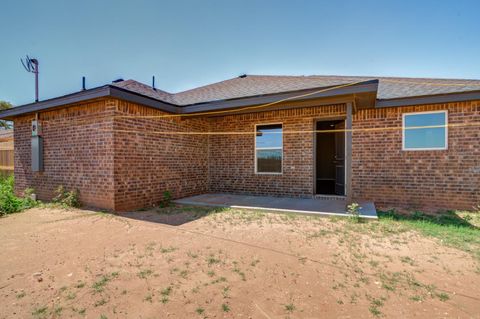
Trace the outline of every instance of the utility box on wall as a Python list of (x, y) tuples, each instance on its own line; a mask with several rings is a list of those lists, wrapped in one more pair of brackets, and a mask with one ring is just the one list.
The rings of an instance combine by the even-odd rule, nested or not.
[(33, 172), (38, 172), (43, 171), (43, 140), (41, 136), (40, 137), (41, 131), (41, 127), (37, 121), (32, 121), (32, 126), (31, 149), (31, 163)]
[(32, 136), (41, 136), (42, 134), (42, 130), (41, 123), (39, 121), (35, 120), (33, 122), (32, 120), (31, 130), (32, 132)]

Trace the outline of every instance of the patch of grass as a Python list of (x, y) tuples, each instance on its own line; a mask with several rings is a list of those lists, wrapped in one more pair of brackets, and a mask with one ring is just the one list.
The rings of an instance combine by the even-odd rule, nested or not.
[(187, 255), (188, 257), (196, 259), (194, 258), (198, 258), (198, 254), (190, 252), (189, 250), (187, 253)]
[(108, 275), (103, 275), (100, 279), (93, 284), (92, 287), (94, 290), (94, 292), (99, 293), (104, 291), (105, 287), (107, 284), (111, 279), (112, 278)]
[(284, 305), (285, 310), (288, 312), (292, 312), (297, 308), (294, 306), (295, 305), (291, 303), (289, 304)]
[(205, 309), (204, 311), (204, 308), (199, 307), (195, 310), (196, 312), (196, 313), (200, 315), (204, 313)]
[(446, 301), (450, 299), (449, 295), (446, 293), (437, 293), (436, 296), (440, 299), (438, 300), (445, 301)]
[(236, 265), (235, 268), (232, 270), (236, 273), (241, 277), (242, 281), (246, 281), (246, 277), (245, 273), (240, 270)]
[(169, 297), (172, 291), (172, 287), (171, 286), (167, 286), (169, 287), (165, 288), (160, 292), (162, 296), (161, 301), (164, 305), (165, 304), (169, 301)]
[(373, 299), (371, 302), (372, 305), (375, 306), (380, 307), (384, 305), (384, 303), (382, 299), (378, 299), (374, 298)]
[(72, 300), (76, 298), (76, 293), (74, 292), (69, 292), (66, 297), (67, 300)]
[(215, 274), (216, 273), (212, 270), (211, 270), (207, 272), (207, 274), (209, 277), (213, 277)]
[(220, 277), (212, 281), (211, 284), (216, 284), (222, 282), (226, 282), (227, 280), (226, 278), (222, 276), (223, 277)]
[(442, 244), (459, 249), (472, 254), (476, 257), (480, 259), (480, 230), (477, 224), (478, 214), (474, 213), (453, 211), (441, 212), (434, 214), (426, 214), (417, 211), (410, 214), (401, 214), (392, 210), (384, 212), (378, 212), (379, 219), (380, 223), (389, 225), (394, 224), (400, 224), (411, 230), (415, 230), (426, 236), (433, 237), (439, 239)]
[(415, 296), (411, 296), (409, 299), (416, 302), (420, 302), (424, 300), (424, 297), (419, 295), (413, 295)]
[(26, 294), (23, 290), (22, 292), (18, 293), (16, 296), (17, 299), (20, 299), (26, 296)]
[(382, 315), (381, 311), (379, 310), (377, 306), (371, 305), (369, 308), (370, 314), (371, 312), (373, 316), (378, 317)]
[(81, 282), (78, 282), (75, 286), (75, 288), (81, 289), (82, 288), (85, 286), (85, 282), (79, 281)]
[(74, 307), (73, 306), (72, 311), (78, 313), (80, 315), (84, 316), (86, 313), (86, 308), (81, 308), (79, 309)]
[(172, 246), (169, 247), (162, 247), (161, 246), (160, 251), (162, 254), (174, 252), (174, 251), (178, 249)]
[(206, 261), (209, 266), (220, 263), (220, 259), (218, 259), (216, 258), (212, 255), (208, 257)]
[(330, 234), (331, 234), (331, 232), (327, 230), (322, 229), (320, 230), (307, 235), (307, 238), (319, 238), (324, 237)]
[(407, 256), (403, 256), (399, 258), (402, 263), (410, 264), (408, 265), (414, 266), (415, 264), (415, 262), (411, 257)]
[(253, 260), (250, 264), (250, 266), (254, 267), (261, 261), (258, 259)]
[(229, 298), (230, 287), (226, 286), (224, 288), (223, 286), (222, 295), (224, 299)]
[(44, 306), (40, 307), (33, 310), (32, 315), (33, 316), (37, 318), (45, 318), (47, 316), (48, 312), (48, 307)]
[(60, 317), (62, 313), (63, 309), (63, 308), (64, 307), (58, 306), (53, 310), (53, 313), (54, 317)]
[(151, 293), (149, 293), (145, 296), (144, 301), (146, 301), (152, 303), (153, 301), (153, 297)]
[(230, 310), (230, 308), (228, 304), (222, 304), (222, 311), (225, 312), (229, 312)]
[(99, 300), (94, 303), (94, 306), (97, 307), (104, 305), (108, 302), (106, 299), (103, 298)]
[(150, 269), (145, 269), (141, 271), (136, 275), (140, 278), (143, 279), (145, 279), (153, 274), (153, 271)]

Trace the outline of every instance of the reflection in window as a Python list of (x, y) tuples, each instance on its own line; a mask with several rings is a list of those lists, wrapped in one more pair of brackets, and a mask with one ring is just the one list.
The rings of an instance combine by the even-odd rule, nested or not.
[(256, 128), (255, 146), (256, 173), (282, 173), (283, 142), (282, 125), (280, 124), (274, 124), (272, 125), (258, 125)]
[(439, 112), (417, 113), (403, 114), (403, 150), (438, 150), (447, 149), (447, 111), (443, 111)]

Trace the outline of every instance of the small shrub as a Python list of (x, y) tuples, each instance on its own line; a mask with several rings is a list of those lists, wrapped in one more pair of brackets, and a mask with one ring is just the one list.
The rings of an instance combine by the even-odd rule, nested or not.
[(55, 190), (55, 196), (52, 201), (65, 207), (80, 207), (79, 194), (78, 190), (74, 190), (68, 191), (61, 185)]
[(229, 312), (230, 310), (230, 308), (228, 304), (222, 304), (222, 310), (225, 312)]
[(351, 220), (358, 223), (359, 221), (360, 223), (360, 213), (359, 211), (361, 208), (358, 203), (351, 203), (351, 204), (347, 206), (347, 212), (350, 216)]
[(285, 306), (285, 310), (289, 312), (293, 312), (296, 308), (292, 303), (290, 304), (286, 304)]
[(32, 197), (33, 189), (26, 189), (24, 193), (25, 193), (25, 197), (23, 198), (15, 196), (14, 191), (14, 178), (12, 175), (4, 178), (0, 178), (0, 216), (18, 212), (33, 207), (37, 205), (37, 201), (33, 200)]
[(171, 192), (168, 190), (167, 190), (163, 192), (163, 197), (160, 203), (160, 206), (163, 207), (169, 207), (171, 205), (172, 197)]

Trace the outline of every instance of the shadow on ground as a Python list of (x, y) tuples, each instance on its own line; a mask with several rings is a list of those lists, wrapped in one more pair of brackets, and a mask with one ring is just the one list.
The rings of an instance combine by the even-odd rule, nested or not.
[(173, 205), (169, 207), (152, 208), (148, 210), (124, 213), (121, 214), (122, 217), (151, 222), (164, 224), (173, 226), (177, 226), (194, 221), (203, 217), (224, 211), (228, 208), (214, 207), (186, 206), (178, 205)]
[(426, 214), (422, 212), (417, 211), (410, 213), (399, 213), (394, 210), (389, 210), (391, 211), (378, 212), (379, 219), (391, 219), (399, 221), (408, 221), (423, 222), (441, 226), (452, 226), (457, 227), (475, 229), (479, 228), (473, 224), (469, 222), (468, 218), (462, 217), (458, 213), (454, 211), (450, 211), (440, 212), (433, 214)]

